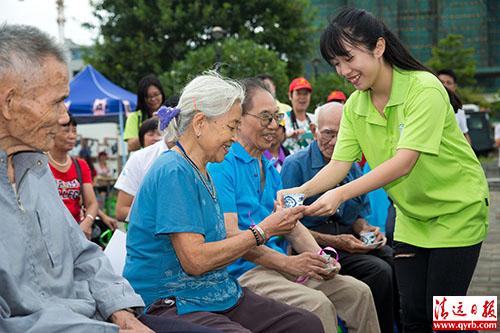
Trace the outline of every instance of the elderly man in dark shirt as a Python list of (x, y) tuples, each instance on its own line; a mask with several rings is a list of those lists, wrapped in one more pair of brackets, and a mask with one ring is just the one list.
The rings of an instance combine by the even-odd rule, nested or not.
[(207, 332), (212, 330), (198, 329), (190, 324), (152, 316), (143, 316), (138, 320), (133, 312), (145, 305), (127, 281), (113, 272), (109, 262), (99, 247), (87, 240), (60, 199), (44, 153), (53, 146), (55, 135), (61, 125), (70, 121), (63, 101), (68, 94), (68, 73), (62, 50), (46, 35), (33, 27), (0, 24), (0, 267), (0, 332), (16, 333), (21, 332), (153, 332), (148, 326), (159, 332)]
[[(398, 294), (394, 276), (392, 257), (392, 249), (385, 245), (386, 240), (383, 234), (379, 232), (379, 228), (369, 225), (365, 218), (370, 214), (369, 202), (365, 194), (345, 202), (334, 216), (319, 217), (307, 216), (300, 221), (310, 229), (312, 235), (321, 246), (331, 246), (339, 250), (340, 262), (342, 266), (340, 273), (352, 276), (366, 283), (371, 288), (377, 311), (381, 332), (392, 332), (394, 323), (394, 313), (398, 319)], [(308, 147), (286, 158), (281, 173), (284, 188), (299, 186), (311, 179), (329, 162), (333, 152), (342, 115), (343, 104), (335, 102), (324, 104), (316, 110), (315, 116), (317, 124), (315, 139)], [(373, 232), (379, 245), (366, 245), (357, 237), (364, 232)], [(354, 163), (343, 183), (350, 182), (362, 176), (359, 166)], [(305, 199), (304, 205), (311, 205), (320, 195)]]

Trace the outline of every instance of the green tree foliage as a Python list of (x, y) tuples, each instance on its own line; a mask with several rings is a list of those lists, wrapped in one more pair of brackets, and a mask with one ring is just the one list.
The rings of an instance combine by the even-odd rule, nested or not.
[(217, 43), (198, 48), (187, 53), (185, 59), (173, 63), (171, 70), (164, 73), (159, 77), (167, 95), (175, 94), (179, 94), (183, 86), (194, 77), (206, 70), (213, 69), (216, 62), (217, 52), (219, 52), (220, 66), (219, 71), (222, 75), (237, 79), (241, 79), (247, 77), (252, 77), (262, 73), (266, 73), (273, 76), (279, 94), (278, 98), (285, 97), (286, 89), (280, 89), (287, 85), (288, 79), (286, 72), (286, 62), (280, 59), (278, 53), (258, 44), (253, 41), (231, 38), (225, 40), (218, 45)]
[[(173, 62), (182, 60), (189, 51), (214, 43), (210, 33), (213, 26), (219, 26), (227, 31), (227, 37), (249, 39), (278, 53), (279, 57), (287, 62), (287, 73), (292, 74), (300, 73), (302, 69), (302, 60), (309, 52), (311, 47), (309, 36), (313, 31), (310, 4), (308, 0), (265, 0), (243, 1), (207, 0), (139, 0), (135, 1), (117, 0), (102, 0), (93, 2), (94, 10), (101, 36), (92, 50), (85, 59), (112, 80), (130, 89), (135, 90), (138, 80), (147, 73), (154, 73), (158, 74), (170, 69)], [(252, 51), (247, 56), (252, 57)]]
[(313, 92), (311, 98), (311, 102), (309, 112), (313, 112), (315, 107), (326, 103), (327, 98), (331, 91), (335, 90), (339, 90), (345, 93), (347, 97), (356, 89), (349, 82), (334, 72), (329, 72), (327, 73), (323, 73), (318, 75), (316, 79), (311, 79), (311, 84), (313, 88)]
[(463, 44), (463, 35), (450, 34), (446, 38), (439, 40), (437, 47), (432, 47), (432, 56), (427, 63), (427, 65), (436, 71), (444, 69), (450, 69), (454, 70), (457, 76), (457, 83), (461, 86), (468, 86), (475, 84), (476, 80), (474, 78), (476, 67), (476, 63), (473, 58), (474, 52), (474, 48), (465, 48)]

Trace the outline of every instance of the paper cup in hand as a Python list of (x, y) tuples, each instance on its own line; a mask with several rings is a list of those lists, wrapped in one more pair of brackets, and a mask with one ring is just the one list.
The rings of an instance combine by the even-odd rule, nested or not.
[(374, 243), (376, 239), (376, 236), (374, 232), (365, 232), (360, 234), (361, 239), (365, 245), (370, 245)]
[(303, 203), (304, 198), (304, 194), (300, 193), (291, 193), (293, 194), (288, 194), (284, 195), (283, 199), (284, 199), (285, 208), (290, 208), (302, 205)]

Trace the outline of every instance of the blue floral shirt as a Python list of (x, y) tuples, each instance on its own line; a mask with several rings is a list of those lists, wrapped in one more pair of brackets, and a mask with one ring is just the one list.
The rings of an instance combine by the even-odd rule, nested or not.
[(230, 276), (225, 268), (217, 269), (198, 276), (190, 275), (183, 270), (170, 239), (169, 234), (185, 232), (202, 234), (207, 242), (216, 242), (227, 237), (222, 213), (218, 202), (212, 198), (207, 188), (193, 168), (184, 158), (174, 151), (167, 151), (156, 160), (146, 175), (131, 210), (130, 223), (127, 239), (127, 256), (124, 274), (148, 306), (160, 299), (175, 296), (178, 314), (183, 314), (199, 311), (224, 311), (235, 305), (242, 294), (241, 288), (236, 280)]

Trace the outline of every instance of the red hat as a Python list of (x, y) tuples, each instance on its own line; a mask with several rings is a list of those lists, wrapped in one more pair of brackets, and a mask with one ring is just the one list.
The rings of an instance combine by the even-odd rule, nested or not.
[(336, 101), (340, 101), (345, 102), (347, 98), (346, 98), (345, 94), (341, 91), (332, 91), (329, 95), (327, 99), (327, 102)]
[(306, 89), (310, 91), (311, 92), (312, 91), (312, 87), (310, 83), (304, 78), (302, 77), (301, 77), (294, 79), (290, 84), (289, 89), (289, 93), (291, 93), (295, 90), (302, 89)]

